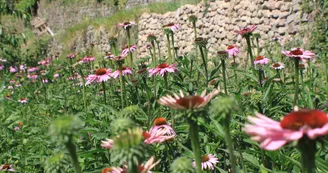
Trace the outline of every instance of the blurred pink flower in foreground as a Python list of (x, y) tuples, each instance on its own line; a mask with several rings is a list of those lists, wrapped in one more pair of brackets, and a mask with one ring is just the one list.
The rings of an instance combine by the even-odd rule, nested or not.
[[(213, 155), (211, 154), (207, 154), (209, 155), (205, 155), (201, 157), (201, 162), (202, 170), (214, 170), (214, 165), (219, 162), (218, 159), (219, 158), (217, 158)], [(194, 160), (193, 165), (195, 167), (196, 167), (196, 163)]]
[(29, 70), (28, 71), (29, 73), (34, 72), (38, 70), (38, 67), (31, 67), (27, 69)]
[(0, 166), (0, 171), (9, 172), (15, 172), (15, 170), (11, 167), (13, 166), (8, 164), (4, 164)]
[(10, 66), (9, 71), (12, 73), (14, 73), (18, 71), (16, 67)]
[(168, 73), (173, 73), (179, 70), (175, 67), (178, 65), (174, 64), (169, 65), (166, 63), (164, 63), (159, 65), (155, 68), (153, 68), (148, 71), (149, 72), (149, 76), (157, 75), (161, 75), (163, 78), (165, 74)]
[(235, 30), (234, 32), (243, 36), (246, 34), (249, 34), (253, 32), (257, 27), (256, 25), (252, 25), (247, 27), (246, 27), (240, 30)]
[(106, 139), (105, 141), (101, 141), (101, 147), (108, 149), (111, 149), (113, 147), (114, 143), (115, 142), (111, 139)]
[[(151, 173), (151, 171), (150, 170), (156, 166), (158, 163), (159, 165), (160, 160), (159, 160), (155, 162), (154, 163), (155, 159), (154, 157), (151, 157), (146, 163), (138, 166), (138, 172), (136, 169), (135, 171), (139, 173)], [(126, 166), (124, 166), (124, 168), (115, 167), (111, 168), (112, 173), (128, 173), (128, 167)]]
[(86, 81), (85, 85), (88, 85), (93, 82), (97, 82), (99, 83), (105, 81), (106, 81), (111, 78), (111, 71), (113, 70), (109, 69), (101, 68), (97, 70), (95, 74), (93, 74), (89, 75), (86, 79), (87, 79), (87, 83)]
[[(132, 69), (128, 67), (124, 66), (122, 66), (122, 74), (123, 76), (132, 74)], [(120, 75), (120, 69), (118, 69), (112, 73), (112, 77), (114, 78), (118, 78)]]
[(320, 136), (324, 136), (328, 134), (328, 117), (325, 112), (323, 112), (320, 110), (314, 110), (302, 109), (304, 110), (295, 111), (288, 114), (279, 122), (271, 119), (261, 114), (257, 113), (255, 118), (250, 116), (248, 118), (251, 124), (246, 124), (243, 130), (249, 135), (252, 136), (252, 139), (261, 143), (260, 147), (266, 150), (276, 150), (280, 148), (287, 143), (293, 141), (300, 140), (305, 134), (309, 139), (313, 140)]
[(269, 59), (264, 56), (257, 56), (254, 61), (254, 65), (260, 64), (261, 65), (267, 65), (269, 63), (270, 59)]
[(240, 50), (236, 47), (234, 46), (236, 45), (230, 45), (228, 46), (227, 47), (226, 52), (228, 53), (230, 57), (238, 55), (240, 52)]
[(281, 53), (288, 57), (302, 59), (300, 60), (306, 61), (308, 59), (312, 59), (316, 56), (315, 55), (314, 53), (307, 50), (304, 51), (303, 49), (299, 48), (294, 48), (290, 51), (286, 51), (288, 50), (282, 51), (281, 52)]

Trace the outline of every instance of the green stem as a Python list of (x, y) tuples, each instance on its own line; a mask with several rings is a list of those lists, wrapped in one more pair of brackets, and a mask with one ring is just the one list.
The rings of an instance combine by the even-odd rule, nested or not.
[(158, 52), (158, 56), (160, 59), (161, 55), (159, 43), (159, 41), (156, 41)]
[(145, 77), (142, 77), (145, 87), (147, 98), (148, 105), (147, 108), (148, 118), (147, 122), (147, 126), (148, 128), (150, 127), (151, 113), (151, 102), (150, 97), (149, 90), (146, 79)]
[(106, 104), (106, 90), (105, 83), (106, 82), (102, 81), (103, 92), (104, 100), (104, 104)]
[(124, 107), (124, 94), (123, 81), (122, 66), (122, 64), (119, 64), (120, 76), (120, 88), (121, 92), (120, 90), (121, 96), (121, 104), (123, 110)]
[(248, 54), (251, 62), (250, 62), (253, 68), (254, 68), (254, 64), (253, 61), (254, 57), (253, 56), (251, 47), (250, 36), (246, 36), (245, 39), (246, 37), (247, 46)]
[(129, 28), (125, 31), (127, 31), (127, 35), (128, 39), (127, 37), (128, 45), (129, 55), (130, 59), (129, 64), (130, 62), (130, 67), (133, 68), (133, 59), (132, 52), (130, 50), (130, 45), (131, 47), (130, 43), (131, 45), (130, 36), (130, 29)]
[(298, 88), (299, 82), (299, 59), (297, 58), (295, 58), (295, 92), (293, 104), (293, 107), (297, 105), (298, 100), (299, 86)]
[(260, 69), (258, 70), (259, 84), (260, 89), (262, 86), (262, 70)]
[(197, 173), (201, 173), (202, 172), (201, 165), (201, 154), (199, 141), (198, 126), (197, 121), (193, 120), (192, 118), (188, 118), (189, 128), (189, 132), (191, 139), (192, 148), (194, 153), (194, 156), (196, 164), (196, 171)]
[(86, 100), (85, 83), (86, 83), (84, 77), (82, 70), (83, 69), (78, 70), (80, 71), (80, 73), (82, 81), (82, 90), (83, 100), (85, 113), (87, 113), (87, 105)]
[(326, 91), (327, 97), (326, 96), (327, 99), (327, 103), (328, 101), (328, 54), (327, 52), (325, 59), (325, 65), (326, 79), (326, 85), (327, 93)]
[(222, 67), (222, 73), (223, 77), (224, 89), (226, 95), (228, 95), (227, 88), (226, 74), (226, 70), (225, 61), (224, 59), (221, 59)]
[(169, 90), (168, 85), (167, 78), (167, 74), (165, 72), (164, 77), (165, 88), (168, 90)]
[(174, 58), (178, 59), (177, 54), (175, 47), (174, 40), (174, 32), (171, 32), (171, 40), (172, 44), (173, 52), (176, 57)]
[(166, 34), (167, 38), (168, 53), (169, 63), (170, 64), (172, 64), (172, 58), (171, 49), (171, 45), (170, 41), (169, 34)]
[(154, 65), (154, 69), (157, 65), (157, 59), (156, 54), (155, 41), (152, 41), (151, 43), (153, 52), (152, 57), (153, 55)]
[(236, 67), (236, 58), (233, 54), (233, 63), (234, 61), (233, 66), (234, 74), (235, 78), (235, 82), (237, 82), (237, 78)]
[(301, 153), (301, 157), (302, 173), (315, 173), (315, 161), (316, 145), (316, 141), (314, 140), (309, 139), (307, 136), (305, 136), (299, 140), (298, 143), (298, 147)]
[(230, 123), (231, 115), (229, 114), (227, 114), (225, 118), (225, 124), (224, 122), (225, 130), (225, 134), (226, 142), (228, 147), (230, 158), (232, 173), (237, 173), (236, 166), (236, 161), (234, 153), (233, 143), (230, 133)]
[(70, 136), (68, 142), (65, 143), (65, 145), (71, 157), (74, 169), (76, 173), (82, 173), (81, 168), (78, 161), (78, 155), (77, 157), (76, 147), (73, 142), (72, 140), (73, 140), (72, 138), (74, 137)]
[(199, 47), (200, 51), (203, 62), (204, 67), (205, 71), (206, 83), (206, 87), (208, 84), (208, 76), (207, 65), (207, 61), (206, 63), (204, 52), (202, 47), (200, 45)]

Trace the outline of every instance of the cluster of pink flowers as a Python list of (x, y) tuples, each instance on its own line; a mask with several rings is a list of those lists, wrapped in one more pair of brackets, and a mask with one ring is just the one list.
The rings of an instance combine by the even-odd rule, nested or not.
[(296, 58), (301, 60), (305, 62), (307, 61), (305, 60), (313, 60), (315, 56), (316, 55), (312, 52), (308, 50), (304, 50), (300, 48), (294, 48), (289, 51), (285, 50), (286, 51), (282, 51), (282, 55), (283, 54), (288, 57), (292, 58)]
[(176, 134), (172, 127), (168, 124), (165, 118), (161, 117), (160, 118), (156, 118), (154, 121), (154, 126), (148, 131), (150, 132), (143, 132), (143, 135), (145, 140), (143, 141), (147, 144), (157, 143), (161, 143), (163, 142), (174, 138)]
[(269, 63), (270, 59), (269, 59), (264, 56), (257, 56), (254, 61), (254, 65), (258, 65), (256, 64), (261, 65), (267, 65)]
[(157, 75), (161, 75), (162, 77), (167, 73), (173, 73), (179, 70), (175, 67), (178, 65), (174, 64), (169, 65), (165, 63), (164, 63), (159, 65), (155, 68), (153, 68), (149, 70), (149, 76)]
[(125, 57), (126, 56), (130, 53), (134, 52), (137, 48), (137, 46), (135, 45), (130, 45), (130, 50), (128, 46), (124, 47), (122, 51), (121, 56)]

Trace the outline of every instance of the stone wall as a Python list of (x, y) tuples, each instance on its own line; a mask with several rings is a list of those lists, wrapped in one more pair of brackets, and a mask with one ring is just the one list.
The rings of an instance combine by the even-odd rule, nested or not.
[[(198, 17), (197, 26), (198, 36), (208, 39), (209, 52), (214, 52), (225, 49), (227, 45), (234, 44), (240, 46), (245, 45), (244, 40), (233, 31), (249, 25), (254, 24), (258, 26), (256, 32), (260, 34), (264, 40), (270, 36), (282, 36), (284, 44), (298, 37), (300, 28), (309, 27), (308, 23), (312, 21), (313, 16), (301, 13), (301, 0), (234, 0), (230, 1), (224, 0), (217, 0), (214, 2), (209, 2), (209, 7), (207, 8), (203, 2), (197, 5), (184, 5), (175, 12), (171, 12), (164, 14), (143, 14), (138, 23), (138, 54), (140, 58), (149, 54), (144, 45), (147, 45), (147, 35), (151, 34), (155, 34), (160, 41), (161, 51), (166, 54), (166, 39), (160, 26), (170, 23), (176, 23), (180, 25), (182, 29), (175, 33), (175, 44), (179, 49), (179, 55), (189, 52), (193, 49), (194, 36), (192, 26), (188, 19), (189, 15), (195, 15)], [(260, 42), (263, 44), (263, 40)]]

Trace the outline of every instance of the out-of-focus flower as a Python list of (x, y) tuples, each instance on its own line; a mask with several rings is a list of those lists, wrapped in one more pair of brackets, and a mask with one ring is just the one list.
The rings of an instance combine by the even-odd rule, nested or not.
[(66, 56), (68, 57), (66, 58), (70, 59), (74, 59), (76, 56), (76, 54), (70, 54)]
[(36, 80), (38, 77), (39, 76), (35, 74), (33, 75), (27, 74), (27, 78), (34, 80)]
[(40, 69), (37, 67), (30, 67), (29, 69), (28, 67), (28, 72), (31, 73), (36, 71)]
[(257, 27), (256, 25), (250, 25), (252, 26), (248, 26), (244, 28), (239, 30), (235, 30), (234, 32), (243, 36), (245, 36), (252, 33)]
[(208, 104), (209, 101), (215, 96), (219, 93), (219, 90), (214, 89), (210, 94), (206, 95), (206, 91), (205, 89), (201, 95), (194, 94), (196, 95), (190, 96), (190, 95), (186, 97), (180, 89), (180, 96), (176, 94), (175, 93), (173, 97), (169, 95), (167, 95), (165, 96), (160, 98), (158, 102), (163, 105), (174, 109), (186, 110), (187, 109), (197, 109), (203, 107)]
[(263, 65), (267, 65), (269, 63), (270, 59), (269, 59), (264, 56), (257, 56), (254, 61), (254, 65), (258, 65), (256, 64)]
[(130, 29), (133, 25), (136, 25), (136, 23), (132, 21), (129, 22), (119, 23), (118, 26), (123, 27), (126, 31), (126, 29)]
[(12, 73), (16, 73), (18, 71), (16, 67), (10, 66), (9, 71)]
[(15, 80), (10, 80), (9, 82), (10, 84), (14, 84), (15, 82)]
[(82, 58), (79, 62), (79, 63), (83, 63), (83, 64), (95, 61), (95, 57), (89, 56)]
[(59, 78), (60, 75), (57, 73), (52, 76), (55, 78)]
[(15, 88), (13, 86), (9, 86), (8, 85), (7, 89), (11, 90)]
[(21, 98), (17, 101), (23, 104), (27, 103), (28, 101), (28, 99), (26, 98)]
[(226, 52), (228, 53), (230, 57), (235, 56), (237, 56), (240, 52), (240, 50), (234, 45), (231, 45), (227, 46)]
[[(131, 75), (132, 73), (132, 68), (124, 66), (122, 66), (122, 74), (123, 76), (127, 75)], [(114, 78), (118, 78), (120, 75), (120, 69), (118, 69), (112, 73), (112, 77)]]
[(111, 71), (113, 70), (109, 69), (101, 68), (97, 70), (95, 74), (93, 74), (89, 75), (86, 79), (87, 79), (87, 81), (85, 85), (89, 85), (90, 83), (95, 82), (102, 83), (100, 82), (106, 81), (111, 78)]
[(276, 70), (280, 70), (284, 68), (284, 64), (280, 62), (279, 62), (272, 64), (272, 66), (271, 67)]
[(161, 75), (163, 78), (165, 74), (168, 73), (173, 73), (179, 70), (175, 67), (178, 65), (174, 64), (169, 65), (166, 63), (164, 63), (159, 65), (155, 68), (153, 68), (149, 70), (149, 76), (157, 75)]
[(114, 142), (112, 139), (106, 139), (105, 141), (101, 141), (101, 147), (108, 149), (109, 149), (113, 148)]
[(4, 67), (1, 63), (0, 66), (0, 71), (4, 69)]
[(47, 83), (49, 82), (48, 79), (42, 79), (42, 83), (46, 84)]
[(270, 39), (273, 41), (280, 42), (282, 41), (282, 37), (278, 36), (274, 36)]
[[(219, 162), (218, 159), (219, 158), (217, 158), (213, 155), (211, 154), (207, 154), (209, 155), (205, 155), (201, 157), (201, 162), (202, 170), (214, 170), (214, 165)], [(194, 160), (193, 165), (195, 167), (196, 167), (196, 163)]]
[(1, 165), (0, 167), (0, 171), (9, 172), (15, 172), (15, 171), (12, 166), (13, 165), (10, 165), (6, 163), (6, 164)]
[(302, 110), (294, 111), (288, 114), (279, 122), (271, 119), (261, 114), (257, 113), (255, 117), (247, 117), (252, 124), (246, 124), (243, 130), (249, 135), (252, 136), (252, 139), (261, 143), (260, 147), (266, 150), (276, 150), (280, 148), (287, 143), (293, 141), (300, 140), (305, 134), (309, 139), (313, 140), (321, 136), (326, 136), (328, 133), (328, 115), (320, 110), (312, 110), (304, 109)]
[(14, 127), (14, 131), (19, 131), (21, 128), (19, 126), (15, 126), (17, 127)]
[(127, 56), (131, 51), (131, 53), (137, 49), (137, 46), (135, 45), (130, 45), (130, 49), (129, 50), (128, 46), (124, 47), (121, 54), (123, 56)]
[(0, 62), (7, 62), (7, 60), (5, 59), (1, 59), (0, 57)]
[(180, 29), (180, 26), (178, 24), (170, 23), (168, 24), (163, 26), (164, 31), (166, 29), (171, 31), (174, 32)]
[(26, 70), (26, 66), (22, 64), (21, 66), (20, 64), (20, 71), (25, 71)]
[(282, 55), (283, 54), (288, 57), (293, 58), (297, 58), (303, 60), (312, 59), (316, 56), (315, 55), (314, 53), (307, 50), (304, 51), (303, 49), (299, 48), (294, 48), (290, 51), (286, 51), (288, 50), (282, 51)]
[(115, 57), (115, 55), (110, 52), (108, 52), (106, 56), (105, 55), (104, 59), (111, 59)]

